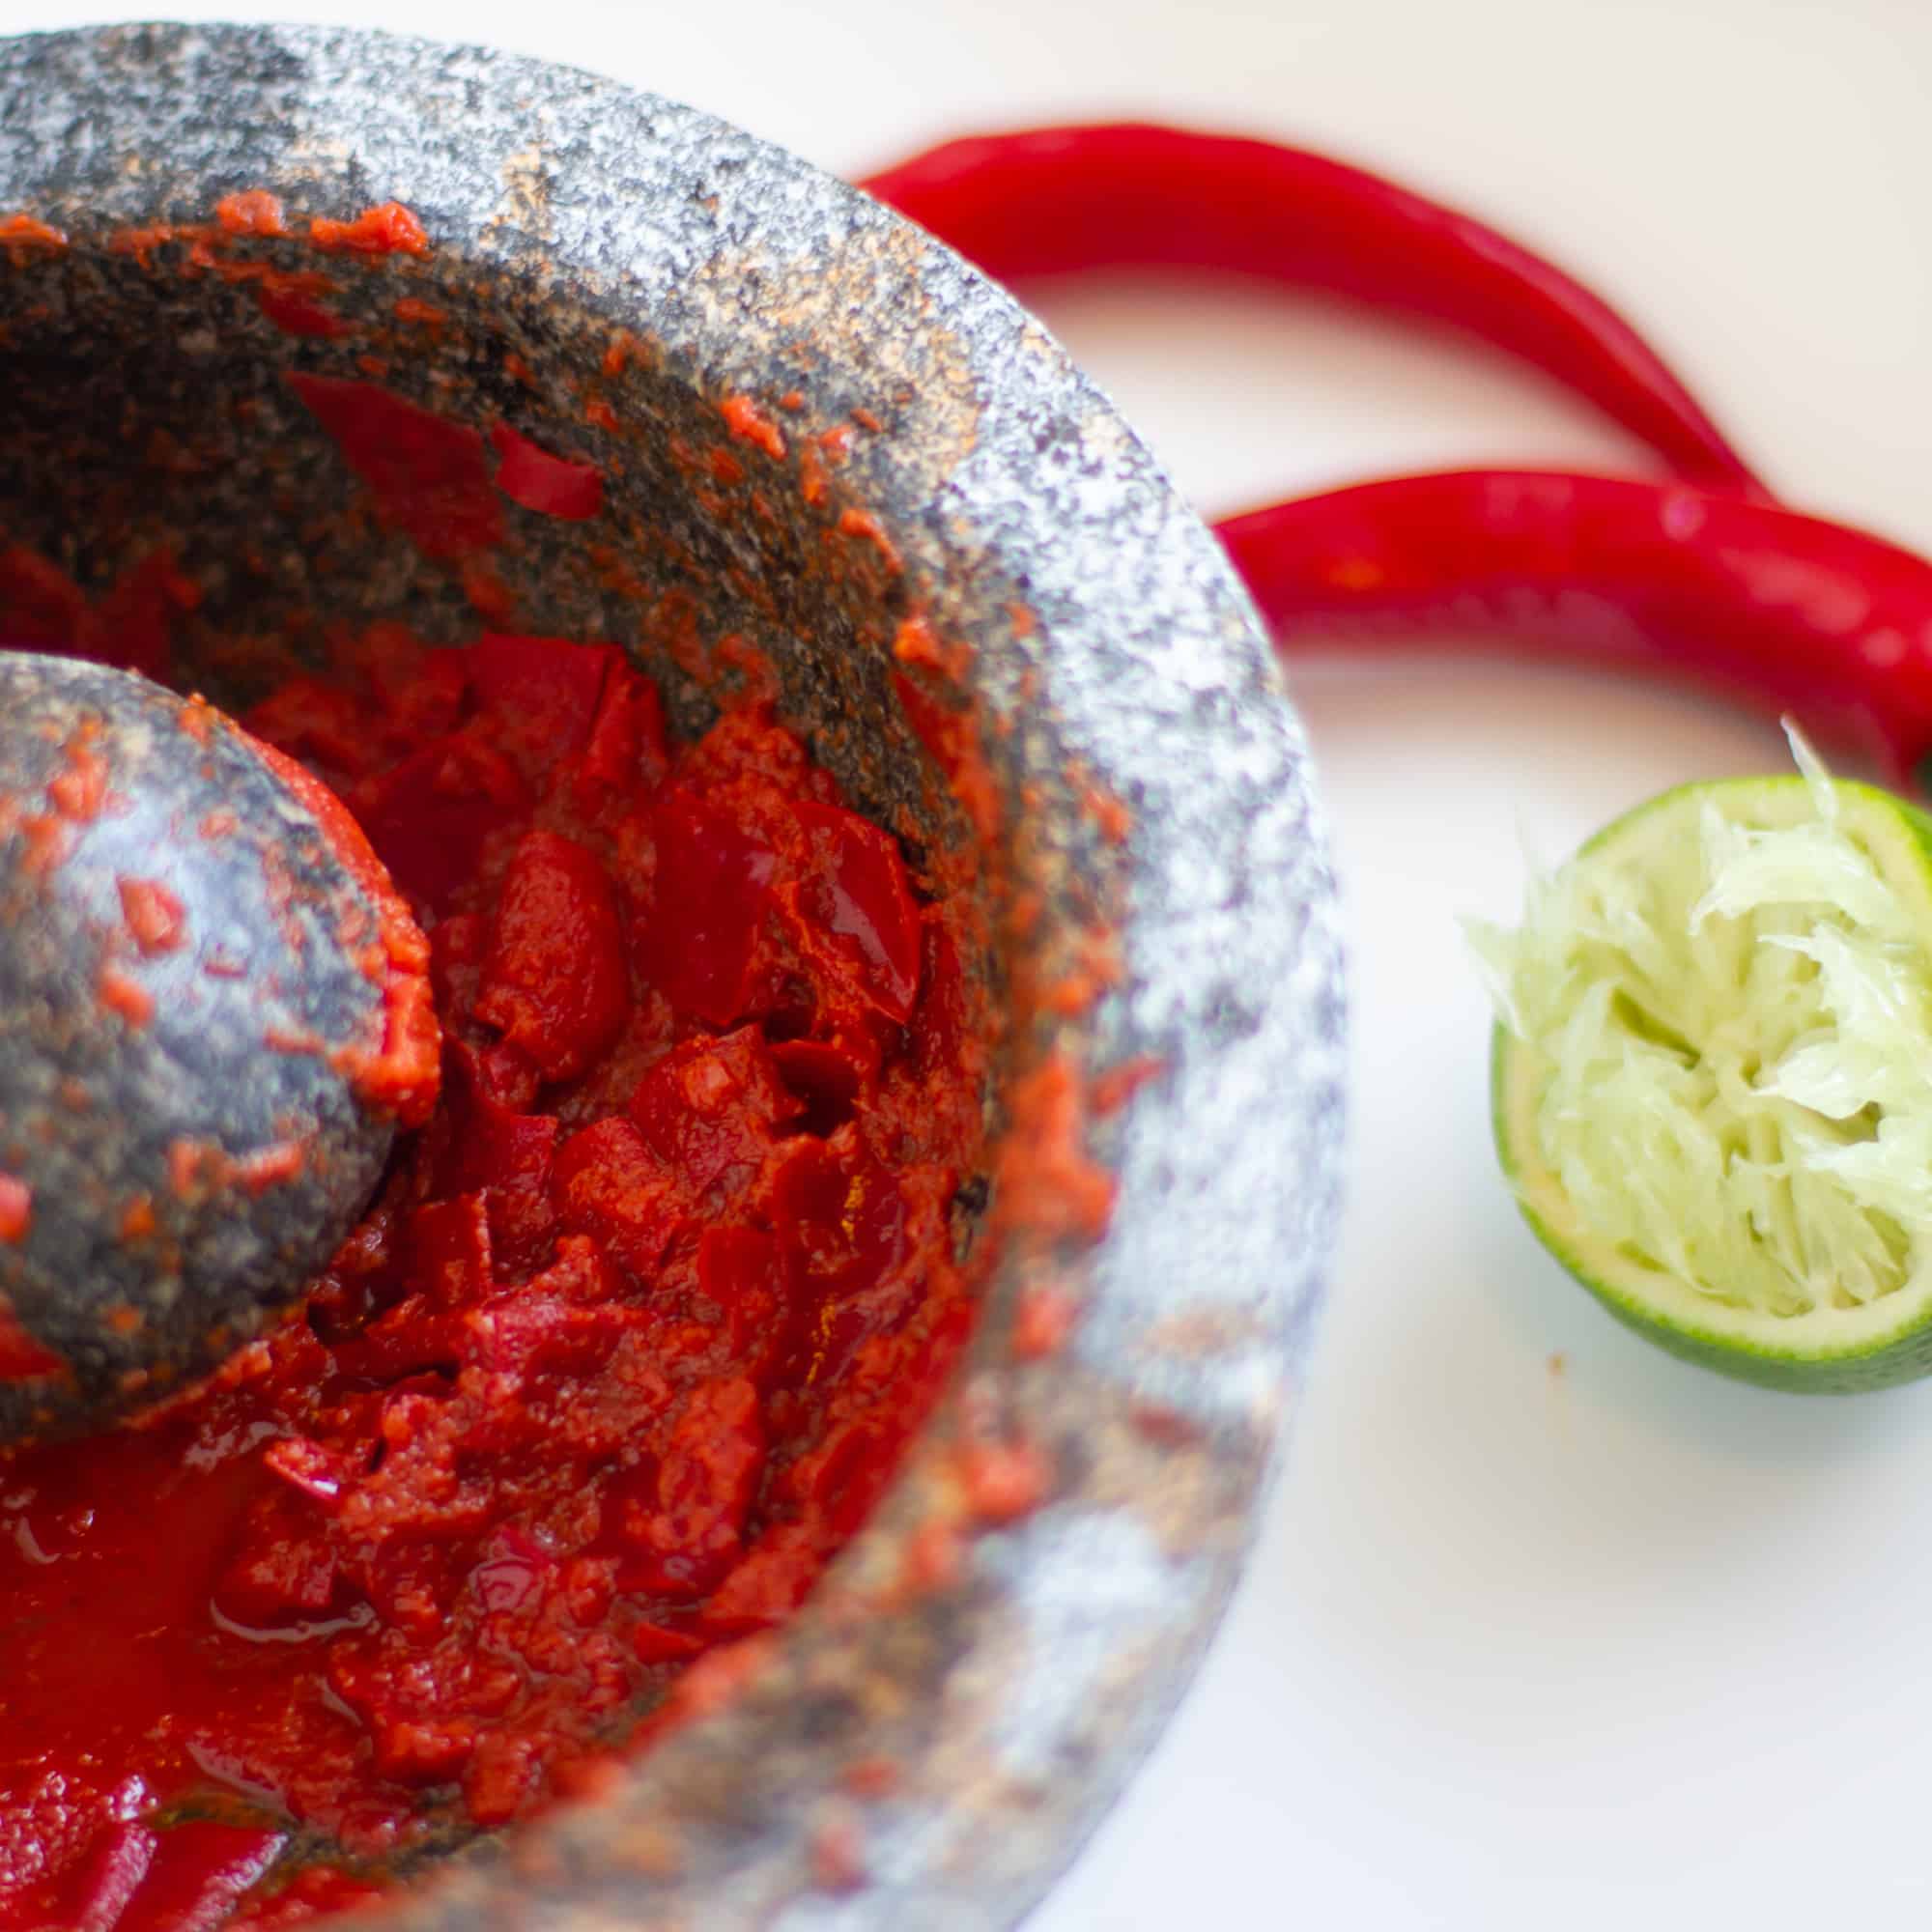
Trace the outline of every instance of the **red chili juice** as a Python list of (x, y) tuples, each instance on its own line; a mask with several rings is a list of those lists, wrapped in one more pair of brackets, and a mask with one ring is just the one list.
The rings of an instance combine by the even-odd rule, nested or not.
[[(436, 1115), (401, 1144), (382, 1195), (295, 1318), (165, 1414), (82, 1443), (0, 1454), (0, 1932), (50, 1926), (119, 1932), (292, 1925), (368, 1893), (385, 1861), (442, 1835), (511, 1821), (648, 1731), (669, 1683), (696, 1658), (783, 1619), (871, 1509), (967, 1333), (973, 1308), (952, 1250), (952, 1204), (980, 1146), (978, 1062), (945, 909), (916, 896), (895, 839), (860, 815), (764, 704), (742, 702), (695, 744), (668, 746), (657, 691), (615, 648), (504, 636), (439, 650), (388, 625), (366, 634), (340, 678), (287, 683), (243, 722), (324, 778), (347, 803), (431, 934), (445, 1071)], [(287, 1852), (315, 1841), (329, 1851), (289, 1884)]]

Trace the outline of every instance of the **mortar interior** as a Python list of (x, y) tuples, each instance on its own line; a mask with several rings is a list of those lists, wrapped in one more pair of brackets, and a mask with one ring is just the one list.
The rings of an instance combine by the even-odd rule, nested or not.
[[(0, 398), (0, 628), (12, 642), (117, 650), (133, 636), (142, 666), (240, 711), (290, 675), (327, 668), (344, 640), (376, 622), (399, 622), (425, 639), (461, 645), (487, 628), (621, 644), (660, 686), (679, 736), (696, 737), (745, 682), (774, 678), (778, 707), (860, 810), (894, 831), (925, 886), (983, 896), (987, 887), (965, 817), (920, 745), (895, 691), (894, 638), (910, 613), (887, 528), (839, 486), (838, 464), (858, 424), (804, 431), (782, 400), (713, 394), (637, 334), (450, 255), (323, 258), (301, 242), (192, 226), (171, 232), (110, 230), (19, 252), (0, 287), (8, 382)], [(474, 432), (504, 426), (558, 457), (594, 465), (604, 483), (599, 514), (571, 522), (499, 500), (500, 544), (439, 543), (368, 485), (287, 380), (295, 372), (373, 385)], [(50, 566), (85, 598), (99, 628), (74, 635), (69, 605), (47, 591)], [(270, 315), (263, 292), (308, 302), (300, 327)], [(989, 945), (966, 966), (980, 987), (999, 982)], [(972, 1216), (957, 1221), (961, 1250), (973, 1241)], [(964, 1191), (982, 1208), (983, 1180)]]

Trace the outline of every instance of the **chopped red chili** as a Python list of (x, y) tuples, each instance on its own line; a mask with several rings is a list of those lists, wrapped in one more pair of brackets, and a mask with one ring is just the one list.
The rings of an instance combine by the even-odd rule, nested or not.
[(568, 521), (583, 521), (597, 516), (603, 501), (603, 475), (594, 464), (569, 461), (553, 455), (500, 421), (492, 429), (492, 439), (500, 458), (495, 483), (500, 491), (525, 508)]
[(291, 387), (336, 443), (348, 464), (370, 489), (382, 513), (405, 530), (430, 557), (455, 558), (489, 550), (499, 542), (502, 530), (500, 505), (492, 485), (481, 432), (415, 405), (375, 383), (298, 372), (288, 378)]

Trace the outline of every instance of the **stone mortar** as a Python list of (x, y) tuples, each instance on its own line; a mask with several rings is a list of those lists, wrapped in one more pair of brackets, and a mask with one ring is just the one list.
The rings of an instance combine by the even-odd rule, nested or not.
[[(1010, 1012), (988, 1108), (1053, 1056), (1089, 1075), (1149, 1060), (1158, 1070), (1085, 1132), (1118, 1197), (1098, 1239), (1047, 1215), (1001, 1241), (969, 1358), (879, 1513), (791, 1623), (743, 1658), (742, 1681), (607, 1784), (510, 1834), (463, 1847), (375, 1918), (391, 1928), (989, 1928), (1013, 1924), (1070, 1858), (1165, 1721), (1236, 1577), (1315, 1310), (1335, 1214), (1344, 1022), (1330, 872), (1302, 737), (1251, 607), (1212, 539), (1109, 404), (1022, 308), (924, 234), (794, 157), (673, 102), (546, 64), (351, 31), (141, 26), (0, 42), (0, 208), (65, 231), (68, 247), (0, 250), (0, 545), (31, 544), (95, 590), (162, 541), (201, 592), (175, 670), (221, 699), (243, 700), (287, 665), (292, 611), (334, 620), (391, 615), (455, 639), (476, 628), (460, 574), (366, 514), (355, 482), (282, 379), (289, 368), (350, 376), (373, 354), (394, 389), (479, 425), (498, 420), (606, 470), (610, 502), (594, 526), (508, 512), (519, 628), (620, 639), (663, 681), (679, 724), (698, 725), (741, 638), (776, 667), (782, 709), (861, 804), (923, 853), (960, 849), (963, 828), (891, 693), (897, 625), (923, 611), (970, 702), (1004, 826), (984, 869), (1035, 910), (977, 965)], [(183, 241), (113, 245), (114, 230), (205, 220), (220, 195), (270, 188), (296, 216), (346, 216), (392, 196), (418, 212), (435, 244), (430, 259), (322, 265), (295, 242), (238, 243), (238, 259), (328, 271), (339, 337), (277, 328), (248, 277), (192, 272)], [(1057, 1475), (1044, 1506), (1004, 1524), (965, 1521), (959, 1446), (990, 1429), (1044, 1449)], [(1023, 1360), (1011, 1345), (1015, 1312), (1045, 1286), (1081, 1306), (1065, 1346)], [(1097, 934), (1122, 970), (1097, 1004), (1025, 998), (1093, 962)], [(726, 421), (727, 399), (747, 398), (776, 436)], [(850, 452), (821, 466), (814, 438), (842, 425)], [(405, 325), (398, 298), (436, 306), (441, 326)], [(936, 1528), (964, 1562), (933, 1564)], [(1027, 1143), (999, 1171), (1024, 1183)]]

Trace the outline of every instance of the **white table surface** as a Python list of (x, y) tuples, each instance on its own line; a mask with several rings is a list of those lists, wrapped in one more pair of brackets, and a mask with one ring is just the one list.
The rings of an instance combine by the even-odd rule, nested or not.
[[(1247, 1580), (1201, 1678), (1151, 1762), (1032, 1926), (1032, 1932), (1312, 1927), (1879, 1926), (1923, 1922), (1932, 1886), (1923, 1848), (1932, 1768), (1932, 1385), (1833, 1405), (1736, 1388), (1667, 1360), (1615, 1327), (1536, 1250), (1492, 1175), (1485, 1110), (1485, 1013), (1454, 921), (1514, 908), (1523, 841), (1552, 859), (1615, 811), (1672, 781), (1777, 764), (1769, 725), (1606, 678), (1476, 664), (1348, 669), (1307, 664), (1293, 672), (1323, 775), (1350, 910), (1354, 1039), (1350, 1192), (1324, 1334)], [(1771, 477), (1801, 500), (1932, 549), (1932, 3), (1916, 0), (736, 0), (730, 6), (529, 0), (241, 0), (250, 16), (330, 19), (495, 43), (595, 68), (703, 105), (843, 172), (970, 127), (1132, 112), (1242, 127), (1329, 146), (1465, 202), (1578, 268), (1637, 315)], [(1043, 311), (1210, 510), (1383, 469), (1473, 462), (1642, 462), (1587, 412), (1506, 367), (1315, 306), (1247, 294), (1118, 287), (1045, 296)], [(0, 0), (6, 31), (101, 18), (100, 1)]]

